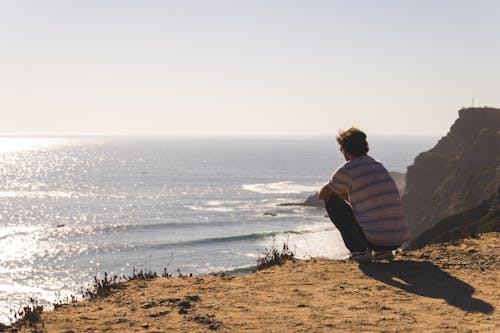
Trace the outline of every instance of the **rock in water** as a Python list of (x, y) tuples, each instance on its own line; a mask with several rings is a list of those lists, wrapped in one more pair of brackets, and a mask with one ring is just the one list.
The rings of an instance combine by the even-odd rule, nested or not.
[(301, 202), (295, 202), (281, 203), (276, 206), (305, 206), (322, 208), (326, 207), (324, 201), (317, 198), (316, 194), (313, 194), (309, 196), (303, 201)]
[(434, 148), (417, 156), (413, 165), (409, 167), (406, 176), (406, 188), (403, 197), (403, 203), (409, 224), (414, 238), (433, 227), (443, 218), (470, 210), (495, 196), (500, 187), (500, 109), (485, 107), (483, 108), (467, 108), (459, 110), (459, 117), (453, 125), (447, 135), (440, 140)]
[(307, 198), (304, 200), (303, 204), (304, 206), (323, 207), (325, 206), (325, 202), (317, 197), (316, 194), (312, 194), (314, 195), (311, 195)]

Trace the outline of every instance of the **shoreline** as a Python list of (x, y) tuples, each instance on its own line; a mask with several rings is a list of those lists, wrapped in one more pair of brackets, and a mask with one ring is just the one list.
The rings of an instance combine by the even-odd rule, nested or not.
[[(168, 278), (197, 277), (215, 276), (224, 275), (235, 275), (235, 276), (251, 274), (257, 272), (257, 265), (251, 265), (230, 269), (223, 271), (211, 272), (199, 275), (190, 273), (186, 274), (182, 274), (175, 276), (169, 273)], [(45, 301), (39, 304), (44, 307), (44, 313), (54, 311), (56, 307), (70, 305), (76, 302), (80, 302), (88, 300), (87, 298), (83, 298), (81, 295), (75, 296), (79, 291), (84, 290), (91, 286), (92, 282), (91, 280), (87, 284), (83, 284), (72, 293), (67, 294), (64, 299), (74, 298), (77, 301), (73, 302), (61, 301), (59, 304), (56, 300), (52, 302)], [(94, 276), (93, 281), (102, 281), (98, 276), (104, 275), (107, 276), (116, 276), (119, 280), (117, 284), (132, 282), (133, 280), (148, 281), (152, 279), (142, 279), (134, 278), (133, 275), (123, 275), (119, 276), (114, 273), (98, 272), (98, 275)], [(28, 300), (17, 309), (10, 309), (11, 312), (19, 311), (26, 306), (29, 306), (28, 301), (32, 299), (38, 302), (40, 301), (38, 299), (30, 297)], [(153, 274), (157, 276), (154, 278), (166, 278), (159, 272), (153, 271), (149, 271), (144, 274)], [(3, 327), (10, 327), (9, 323), (0, 321), (0, 333)], [(133, 272), (142, 272), (142, 270), (133, 269)], [(296, 259), (299, 260), (309, 260), (307, 259)]]
[[(393, 263), (383, 262), (360, 264), (344, 260), (335, 261), (326, 259), (290, 260), (283, 265), (251, 273), (234, 275), (226, 274), (158, 278), (146, 281), (137, 280), (121, 283), (109, 296), (60, 306), (56, 310), (42, 314), (41, 332), (167, 332), (171, 331), (204, 332), (215, 330), (222, 332), (299, 332), (384, 331), (388, 332), (407, 331), (455, 332), (459, 331), (486, 332), (500, 329), (500, 299), (496, 292), (500, 268), (498, 244), (500, 233), (487, 233), (476, 239), (471, 238), (452, 243), (434, 244), (419, 250), (404, 252)], [(25, 327), (19, 332), (30, 332)]]

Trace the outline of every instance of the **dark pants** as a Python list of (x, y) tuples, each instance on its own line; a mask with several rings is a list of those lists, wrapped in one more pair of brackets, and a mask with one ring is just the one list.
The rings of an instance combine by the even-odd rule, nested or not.
[(346, 247), (348, 248), (350, 252), (363, 251), (367, 250), (384, 251), (394, 250), (400, 247), (400, 245), (396, 246), (379, 246), (374, 244), (367, 240), (353, 213), (351, 206), (344, 200), (333, 195), (326, 203), (326, 209), (331, 220), (339, 231), (340, 232)]

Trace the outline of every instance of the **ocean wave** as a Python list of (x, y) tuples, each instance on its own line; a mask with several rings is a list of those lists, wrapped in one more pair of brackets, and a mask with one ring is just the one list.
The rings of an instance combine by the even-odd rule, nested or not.
[(159, 250), (167, 248), (175, 247), (188, 246), (194, 246), (211, 244), (218, 243), (227, 243), (261, 239), (270, 238), (278, 234), (296, 234), (300, 232), (293, 230), (288, 231), (272, 232), (253, 233), (249, 234), (218, 237), (207, 238), (177, 242), (165, 243), (148, 246), (146, 244), (146, 247)]
[(186, 205), (183, 207), (190, 209), (190, 210), (199, 211), (218, 212), (233, 212), (234, 210), (233, 208), (229, 207), (223, 207), (214, 205), (206, 207), (200, 206), (190, 205)]
[(315, 233), (334, 230), (336, 229), (333, 223), (325, 222), (316, 222), (318, 223), (313, 223), (301, 226), (297, 228), (297, 231), (301, 234), (311, 233)]
[(1, 230), (0, 230), (0, 240), (2, 240), (7, 238), (12, 234), (7, 231)]
[(212, 203), (208, 202), (204, 204), (194, 205), (184, 205), (183, 207), (193, 211), (196, 211), (212, 213), (231, 213), (244, 214), (248, 216), (253, 216), (257, 217), (266, 214), (273, 213), (283, 215), (294, 215), (303, 213), (311, 207), (300, 204), (294, 205), (288, 205), (286, 199), (279, 198), (274, 200), (248, 201), (244, 203), (240, 201), (227, 203), (223, 202), (219, 203)]
[[(206, 202), (206, 205), (211, 206), (219, 206), (226, 205), (230, 202), (227, 201), (215, 200), (210, 200)], [(233, 201), (230, 203), (239, 203), (242, 201)]]
[(221, 268), (217, 271), (216, 271), (211, 272), (216, 274), (219, 273), (231, 274), (231, 275), (235, 274), (235, 275), (251, 273), (252, 271), (256, 270), (256, 265), (244, 265), (246, 266), (242, 266), (231, 268), (227, 268), (225, 267)]
[(309, 185), (299, 184), (292, 181), (283, 181), (279, 182), (266, 183), (250, 184), (246, 184), (242, 185), (242, 189), (249, 191), (258, 193), (263, 194), (297, 194), (309, 192), (313, 192), (317, 191), (319, 186), (313, 185)]
[(128, 197), (126, 195), (106, 194), (102, 194), (90, 192), (82, 192), (60, 191), (37, 191), (15, 190), (8, 190), (6, 191), (0, 191), (0, 198), (17, 198), (40, 199), (50, 198), (57, 199), (125, 199)]
[[(222, 221), (213, 221), (209, 222), (169, 222), (147, 223), (115, 223), (111, 224), (105, 223), (100, 223), (83, 225), (79, 223), (75, 223), (55, 225), (47, 225), (37, 228), (37, 235), (40, 234), (38, 239), (46, 241), (68, 236), (74, 238), (80, 236), (121, 232), (131, 232), (145, 230), (153, 230), (191, 228), (205, 228), (208, 226), (221, 226), (229, 224), (234, 224), (234, 222)], [(17, 236), (29, 234), (32, 231), (16, 230), (8, 234), (2, 235), (0, 232), (0, 240), (12, 236)]]
[[(213, 237), (175, 242), (164, 243), (152, 245), (146, 244), (142, 247), (159, 250), (167, 248), (180, 247), (193, 247), (201, 245), (205, 245), (219, 243), (227, 243), (254, 240), (258, 241), (275, 237), (285, 237), (291, 235), (301, 235), (326, 231), (330, 231), (335, 229), (331, 224), (320, 223), (314, 224), (309, 227), (305, 226), (295, 230), (273, 231), (228, 236), (218, 237)], [(140, 245), (136, 247), (141, 247)]]
[(171, 229), (188, 228), (204, 228), (209, 227), (222, 226), (230, 224), (234, 224), (234, 222), (228, 221), (211, 221), (209, 222), (161, 222), (157, 223), (137, 224), (125, 224), (106, 227), (106, 226), (102, 227), (103, 231), (127, 230), (139, 230), (162, 229), (166, 229), (173, 228)]

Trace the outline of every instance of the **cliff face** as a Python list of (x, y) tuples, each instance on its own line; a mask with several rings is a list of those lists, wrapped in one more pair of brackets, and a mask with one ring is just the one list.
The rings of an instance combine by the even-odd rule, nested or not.
[(467, 108), (459, 110), (459, 117), (453, 125), (447, 135), (441, 139), (434, 148), (417, 156), (412, 166), (408, 167), (406, 178), (406, 189), (402, 199), (408, 221), (412, 230), (413, 238), (433, 227), (443, 218), (469, 210), (496, 196), (500, 188), (500, 109), (490, 108)]

